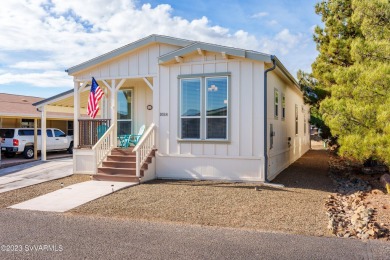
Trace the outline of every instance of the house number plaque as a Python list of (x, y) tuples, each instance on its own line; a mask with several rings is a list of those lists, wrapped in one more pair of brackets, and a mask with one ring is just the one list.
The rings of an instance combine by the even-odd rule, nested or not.
[(168, 116), (168, 113), (162, 112), (164, 113), (160, 113), (160, 116)]

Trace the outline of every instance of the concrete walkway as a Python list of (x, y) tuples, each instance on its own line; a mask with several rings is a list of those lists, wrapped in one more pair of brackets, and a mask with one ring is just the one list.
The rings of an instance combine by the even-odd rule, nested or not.
[(0, 170), (0, 193), (1, 193), (21, 188), (33, 185), (44, 182), (61, 178), (69, 176), (73, 174), (73, 159), (58, 159), (56, 160), (48, 161), (44, 162), (40, 161), (36, 161), (29, 163), (10, 167), (6, 168)]
[(96, 199), (107, 195), (119, 190), (136, 185), (139, 183), (121, 182), (97, 181), (88, 181), (86, 182), (78, 183), (67, 187), (41, 196), (15, 205), (9, 207), (9, 208), (17, 209), (42, 211), (59, 212), (64, 212)]

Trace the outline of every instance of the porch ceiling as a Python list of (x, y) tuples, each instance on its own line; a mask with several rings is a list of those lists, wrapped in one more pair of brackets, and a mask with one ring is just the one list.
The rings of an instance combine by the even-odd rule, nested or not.
[[(60, 99), (52, 102), (47, 105), (53, 106), (62, 107), (69, 107), (73, 108), (74, 106), (74, 96), (72, 95), (68, 97), (63, 98), (65, 99)], [(80, 107), (82, 108), (86, 108), (87, 106), (88, 101), (89, 91), (84, 91), (80, 93)]]

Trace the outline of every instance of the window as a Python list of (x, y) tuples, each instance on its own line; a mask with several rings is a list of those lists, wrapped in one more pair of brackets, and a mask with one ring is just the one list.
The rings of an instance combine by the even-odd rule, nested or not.
[(205, 77), (183, 78), (180, 81), (180, 139), (206, 140), (224, 140), (228, 139), (228, 76), (216, 76), (214, 77)]
[(13, 138), (14, 136), (15, 130), (13, 129), (0, 129), (0, 137), (5, 138)]
[(298, 106), (296, 103), (295, 108), (295, 134), (298, 135)]
[(307, 127), (306, 114), (304, 114), (304, 134), (305, 136), (307, 131), (306, 130)]
[(34, 130), (19, 130), (18, 132), (19, 136), (33, 136), (34, 134)]
[(200, 131), (201, 109), (201, 79), (181, 79), (181, 113), (180, 111), (181, 118), (181, 139), (200, 139)]
[(21, 122), (21, 127), (24, 128), (33, 128), (34, 126), (34, 119), (22, 119)]
[(134, 127), (132, 123), (133, 115), (133, 94), (132, 89), (124, 89), (118, 91), (117, 96), (117, 134), (120, 135), (126, 135), (130, 134), (134, 131), (132, 130), (138, 131), (132, 128), (134, 128)]
[(282, 94), (282, 120), (284, 120), (286, 115), (285, 114), (286, 110), (285, 112), (285, 104), (286, 106), (285, 101), (285, 96), (286, 95)]
[(270, 124), (270, 149), (272, 149), (274, 144), (274, 138), (275, 134), (273, 128), (273, 124)]
[(228, 103), (227, 82), (227, 77), (221, 77), (219, 78), (206, 78), (206, 139), (227, 139), (227, 107)]
[(48, 137), (53, 137), (53, 135), (52, 130), (46, 130), (47, 136)]
[(277, 120), (278, 116), (278, 115), (279, 99), (279, 91), (276, 89), (274, 89), (274, 116)]
[(57, 137), (66, 137), (66, 134), (60, 130), (56, 129), (54, 131), (54, 136)]
[(67, 121), (67, 135), (72, 136), (73, 136), (73, 129), (74, 127), (73, 128), (73, 124), (74, 126), (73, 121)]

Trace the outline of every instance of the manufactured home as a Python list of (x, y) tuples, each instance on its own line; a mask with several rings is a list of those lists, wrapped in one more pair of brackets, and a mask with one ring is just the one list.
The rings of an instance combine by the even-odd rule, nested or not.
[[(204, 179), (265, 182), (273, 179), (284, 169), (304, 154), (310, 147), (309, 107), (304, 104), (303, 94), (294, 78), (275, 56), (254, 51), (158, 35), (152, 35), (72, 67), (66, 71), (74, 80), (74, 89), (34, 104), (44, 112), (46, 106), (74, 108), (74, 172), (94, 175), (95, 179), (109, 179), (122, 181), (137, 180), (144, 181), (156, 178), (165, 179)], [(92, 120), (79, 114), (87, 106), (92, 77), (96, 79), (104, 94), (99, 104), (100, 108), (98, 116)], [(131, 147), (124, 146), (124, 139), (139, 132), (143, 136)]]

